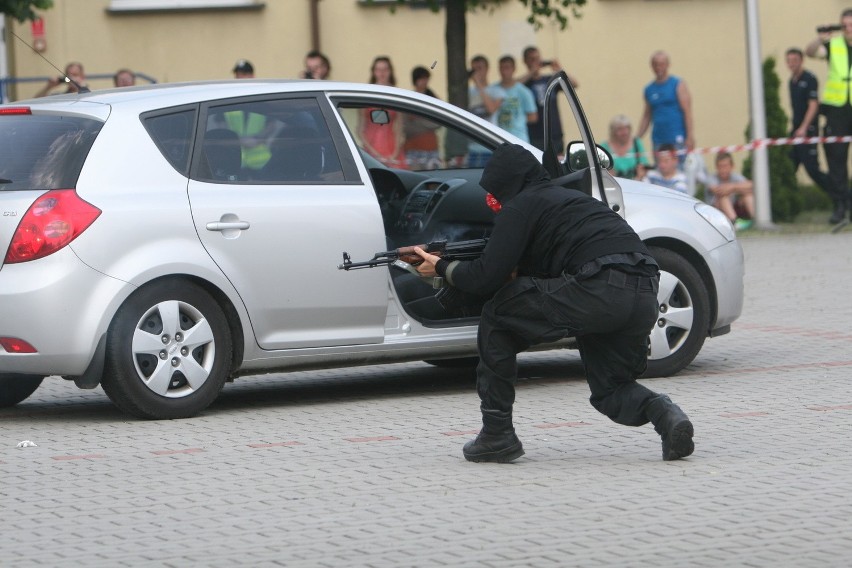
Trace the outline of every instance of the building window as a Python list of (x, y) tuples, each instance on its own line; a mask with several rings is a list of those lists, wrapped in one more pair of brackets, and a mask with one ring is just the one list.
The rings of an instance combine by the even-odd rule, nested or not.
[(192, 10), (249, 9), (262, 9), (266, 4), (259, 0), (110, 0), (110, 4), (107, 10), (111, 12), (133, 12), (156, 11)]

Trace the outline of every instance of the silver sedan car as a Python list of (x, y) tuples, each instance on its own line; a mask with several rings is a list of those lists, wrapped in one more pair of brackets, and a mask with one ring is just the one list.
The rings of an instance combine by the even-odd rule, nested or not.
[[(440, 301), (434, 289), (409, 272), (386, 266), (356, 271), (338, 270), (344, 250), (356, 261), (403, 245), (488, 238), (494, 216), (477, 181), (492, 149), (504, 142), (522, 142), (494, 125), (442, 101), (400, 89), (334, 82), (259, 80), (162, 85), (56, 96), (0, 106), (0, 406), (14, 405), (30, 396), (46, 376), (61, 376), (88, 390), (100, 385), (116, 405), (133, 416), (162, 419), (194, 416), (213, 402), (227, 380), (269, 372), (422, 360), (438, 365), (472, 364), (476, 362), (477, 300), (449, 307)], [(716, 209), (673, 191), (612, 177), (606, 169), (611, 158), (597, 146), (575, 93), (562, 74), (549, 84), (547, 98), (564, 98), (567, 147), (534, 150), (557, 183), (590, 193), (627, 218), (662, 266), (659, 320), (651, 333), (648, 377), (677, 373), (693, 360), (707, 338), (727, 332), (741, 312), (743, 297), (743, 254), (730, 224)], [(540, 349), (575, 347), (570, 337)]]

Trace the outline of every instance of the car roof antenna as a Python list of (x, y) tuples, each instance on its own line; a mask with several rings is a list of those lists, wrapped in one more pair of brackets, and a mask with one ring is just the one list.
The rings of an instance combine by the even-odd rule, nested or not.
[(61, 70), (32, 46), (10, 29), (10, 33), (28, 47), (52, 67), (58, 71), (66, 82), (73, 84), (77, 89), (79, 93), (86, 93), (91, 92), (89, 88), (79, 84)]

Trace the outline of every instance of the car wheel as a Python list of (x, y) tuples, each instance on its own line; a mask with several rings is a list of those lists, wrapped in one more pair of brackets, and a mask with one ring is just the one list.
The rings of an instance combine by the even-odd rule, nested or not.
[(424, 360), (424, 362), (439, 368), (457, 369), (458, 368), (472, 368), (477, 366), (479, 361), (479, 357), (474, 356), (472, 357), (467, 357), (447, 359), (429, 360)]
[(164, 419), (186, 418), (196, 415), (216, 399), (228, 375), (232, 358), (232, 346), (227, 319), (217, 302), (201, 287), (185, 281), (169, 281), (139, 289), (122, 305), (111, 324), (107, 341), (106, 363), (101, 385), (108, 396), (121, 410), (141, 418)]
[(650, 334), (650, 347), (648, 365), (643, 377), (654, 377), (669, 376), (675, 374), (692, 362), (702, 347), (708, 332), (710, 313), (709, 295), (706, 286), (696, 269), (682, 256), (668, 249), (656, 247), (649, 247), (652, 255), (657, 261), (660, 267), (660, 285), (658, 294), (659, 312), (657, 320)]
[(38, 376), (18, 374), (5, 373), (0, 375), (0, 408), (4, 408), (13, 406), (26, 399), (35, 392), (42, 382), (44, 377)]

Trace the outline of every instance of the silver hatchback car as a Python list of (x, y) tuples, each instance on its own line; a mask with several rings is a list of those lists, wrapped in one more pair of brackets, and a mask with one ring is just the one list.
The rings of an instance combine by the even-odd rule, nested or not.
[[(404, 270), (382, 267), (354, 272), (338, 270), (344, 250), (356, 261), (406, 244), (486, 238), (494, 216), (477, 181), (492, 149), (503, 142), (522, 142), (493, 125), (440, 100), (396, 88), (331, 82), (262, 80), (162, 85), (50, 97), (0, 106), (0, 406), (14, 405), (31, 395), (46, 376), (60, 375), (82, 388), (101, 386), (118, 407), (138, 417), (166, 419), (193, 416), (212, 403), (228, 379), (267, 372), (423, 360), (440, 366), (475, 363), (478, 308), (475, 302), (451, 310), (436, 300), (435, 290)], [(726, 333), (741, 312), (743, 297), (743, 254), (730, 224), (717, 210), (676, 192), (611, 177), (606, 168), (611, 157), (597, 147), (575, 93), (562, 74), (548, 87), (547, 98), (565, 98), (568, 148), (534, 149), (557, 182), (590, 193), (626, 217), (661, 265), (660, 316), (651, 334), (648, 376), (672, 375), (691, 363), (707, 337)], [(572, 337), (541, 349), (574, 347)]]

